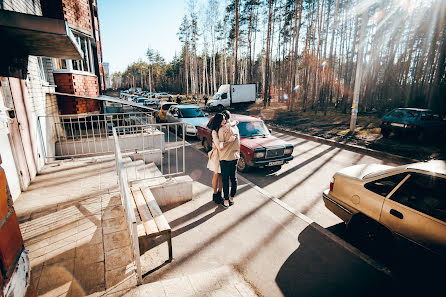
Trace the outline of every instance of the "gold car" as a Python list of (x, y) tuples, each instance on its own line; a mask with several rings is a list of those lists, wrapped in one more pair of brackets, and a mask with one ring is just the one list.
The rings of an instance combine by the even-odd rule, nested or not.
[(172, 105), (178, 105), (176, 104), (178, 103), (165, 101), (160, 103), (160, 109), (156, 114), (156, 122), (166, 122), (166, 116), (167, 112)]
[(326, 207), (340, 218), (347, 223), (347, 229), (364, 234), (369, 238), (385, 235), (392, 235), (404, 238), (418, 245), (440, 254), (446, 255), (446, 161), (437, 160), (429, 162), (417, 163), (396, 167), (375, 164), (371, 165), (357, 165), (342, 169), (334, 175), (330, 187), (323, 194), (323, 199)]

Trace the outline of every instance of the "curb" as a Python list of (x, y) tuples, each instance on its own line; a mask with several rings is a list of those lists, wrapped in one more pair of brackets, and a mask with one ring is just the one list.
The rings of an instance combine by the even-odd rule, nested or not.
[(278, 127), (274, 125), (270, 125), (275, 131), (293, 134), (296, 136), (309, 140), (347, 150), (358, 153), (366, 154), (373, 157), (384, 159), (398, 163), (405, 164), (422, 162), (422, 160), (414, 159), (392, 154), (367, 148), (360, 146), (349, 144), (344, 143), (346, 142), (338, 142), (320, 137), (302, 133), (300, 132), (285, 128)]

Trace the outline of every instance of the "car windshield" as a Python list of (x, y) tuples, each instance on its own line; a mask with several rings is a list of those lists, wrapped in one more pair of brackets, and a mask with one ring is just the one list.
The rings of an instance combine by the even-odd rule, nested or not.
[(217, 93), (211, 98), (214, 100), (219, 100), (221, 95), (222, 94)]
[(205, 117), (205, 115), (201, 109), (199, 108), (186, 108), (184, 109), (180, 109), (179, 112), (179, 117), (184, 118), (190, 118), (201, 117)]
[(416, 118), (418, 116), (419, 112), (420, 111), (409, 110), (404, 111), (406, 112), (406, 116), (409, 118)]
[(241, 137), (262, 136), (268, 136), (269, 132), (267, 128), (264, 123), (265, 122), (259, 121), (253, 121), (251, 122), (241, 122), (237, 125)]
[(169, 104), (166, 104), (162, 106), (162, 110), (167, 110), (173, 105)]

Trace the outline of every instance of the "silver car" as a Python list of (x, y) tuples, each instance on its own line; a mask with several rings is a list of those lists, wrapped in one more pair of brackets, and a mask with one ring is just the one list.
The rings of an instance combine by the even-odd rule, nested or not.
[[(197, 137), (198, 133), (197, 126), (206, 126), (209, 121), (208, 114), (203, 112), (199, 106), (195, 105), (172, 105), (169, 109), (166, 115), (166, 121), (171, 123), (180, 122), (185, 123), (185, 135), (190, 136)], [(179, 130), (179, 135), (182, 135), (182, 130)]]

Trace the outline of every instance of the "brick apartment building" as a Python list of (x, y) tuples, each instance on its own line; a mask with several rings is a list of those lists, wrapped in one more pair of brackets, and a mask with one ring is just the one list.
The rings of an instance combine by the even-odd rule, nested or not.
[(96, 0), (0, 0), (0, 161), (0, 234), (2, 239), (0, 243), (0, 288), (7, 290), (15, 267), (20, 264), (18, 256), (23, 251), (23, 241), (17, 232), (18, 224), (12, 204), (27, 187), (45, 163), (45, 147), (54, 147), (55, 141), (54, 137), (45, 131), (46, 117), (75, 114), (77, 116), (99, 113), (102, 107), (98, 100), (90, 99), (84, 97), (98, 97), (105, 84), (97, 4)]
[(83, 97), (98, 97), (105, 86), (105, 82), (97, 4), (96, 0), (0, 0), (0, 42), (3, 46), (0, 52), (0, 78), (1, 82), (0, 95), (0, 151), (11, 194), (15, 201), (21, 191), (25, 190), (40, 168), (44, 165), (41, 138), (48, 142), (54, 141), (47, 135), (40, 135), (37, 117), (74, 114), (81, 115), (100, 113), (102, 107), (100, 101)]

